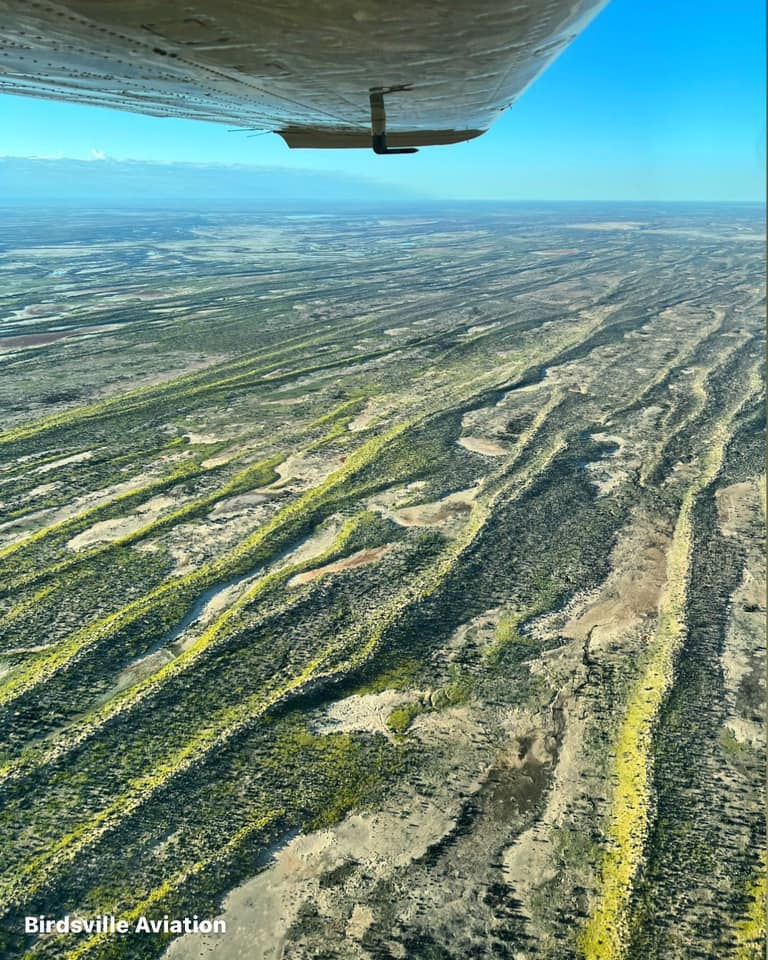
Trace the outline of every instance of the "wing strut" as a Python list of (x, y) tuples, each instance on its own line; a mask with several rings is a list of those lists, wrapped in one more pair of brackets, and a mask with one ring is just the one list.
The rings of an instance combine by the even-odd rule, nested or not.
[(384, 103), (384, 94), (404, 90), (408, 87), (401, 86), (387, 89), (375, 88), (371, 90), (370, 95), (372, 146), (374, 152), (379, 155), (408, 154), (418, 152), (416, 147), (388, 148), (386, 140), (386, 113)]

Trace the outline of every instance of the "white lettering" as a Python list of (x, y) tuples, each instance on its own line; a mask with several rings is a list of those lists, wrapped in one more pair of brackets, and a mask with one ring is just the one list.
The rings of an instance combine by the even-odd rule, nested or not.
[(84, 934), (88, 935), (109, 933), (125, 934), (130, 932), (158, 934), (163, 933), (183, 933), (222, 934), (226, 933), (226, 921), (222, 919), (199, 919), (197, 915), (173, 920), (166, 914), (160, 919), (152, 919), (145, 916), (139, 916), (133, 924), (126, 920), (117, 918), (113, 915), (102, 915), (90, 918), (67, 915), (52, 920), (44, 915), (24, 916), (24, 933), (29, 934)]

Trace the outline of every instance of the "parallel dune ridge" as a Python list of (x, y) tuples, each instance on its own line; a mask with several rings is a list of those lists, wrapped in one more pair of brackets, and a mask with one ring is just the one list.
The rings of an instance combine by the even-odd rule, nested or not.
[[(11, 219), (3, 265), (11, 306), (0, 328), (0, 691), (1, 917), (2, 957), (49, 958), (233, 957), (244, 942), (255, 956), (378, 958), (488, 957), (605, 960), (757, 959), (764, 934), (765, 641), (762, 631), (764, 289), (756, 213), (747, 208), (605, 211), (552, 209), (331, 215), (106, 213), (74, 217), (55, 247), (45, 221)], [(24, 935), (23, 917), (78, 915), (226, 917), (232, 937)]]

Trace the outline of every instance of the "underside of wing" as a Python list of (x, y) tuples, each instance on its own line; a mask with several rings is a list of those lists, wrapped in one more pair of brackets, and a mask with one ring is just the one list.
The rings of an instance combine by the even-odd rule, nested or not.
[(455, 143), (483, 133), (585, 26), (607, 0), (420, 0), (410, 3), (364, 0), (282, 0), (269, 4), (239, 0), (67, 0), (63, 3), (23, 0), (0, 0), (0, 92), (72, 101), (148, 114), (220, 122), (279, 133), (291, 147), (370, 147), (377, 134), (392, 148)]

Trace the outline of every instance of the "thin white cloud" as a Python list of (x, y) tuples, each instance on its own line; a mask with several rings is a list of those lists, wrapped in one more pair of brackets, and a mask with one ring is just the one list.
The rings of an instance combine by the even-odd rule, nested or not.
[(25, 155), (6, 153), (0, 153), (0, 159), (23, 160), (62, 160), (67, 159), (63, 153), (60, 152), (56, 154), (51, 154)]
[(90, 151), (92, 158), (96, 160), (106, 160), (106, 155), (105, 151), (92, 148)]

